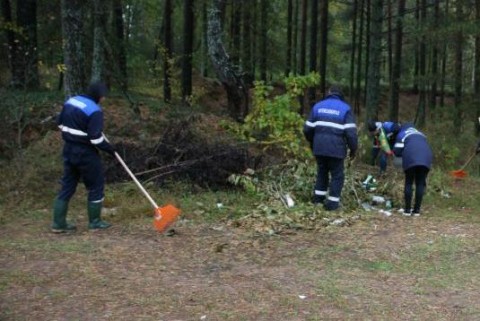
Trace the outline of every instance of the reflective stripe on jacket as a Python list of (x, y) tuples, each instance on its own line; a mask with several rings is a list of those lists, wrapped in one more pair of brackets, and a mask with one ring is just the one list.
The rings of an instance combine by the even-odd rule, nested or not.
[(356, 151), (358, 144), (357, 131), (354, 117), (350, 110), (350, 106), (337, 95), (333, 94), (328, 96), (323, 100), (314, 105), (304, 126), (304, 134), (306, 138), (310, 143), (312, 147), (313, 154), (317, 156), (326, 156), (338, 158), (346, 158), (347, 146), (351, 151)]
[(426, 136), (411, 125), (411, 124), (407, 124), (402, 126), (397, 136), (393, 151), (397, 157), (402, 157), (403, 170), (406, 170), (415, 166), (424, 166), (430, 169), (433, 161), (433, 153), (428, 143)]
[(62, 138), (69, 143), (75, 143), (88, 145), (92, 145), (104, 150), (108, 150), (111, 146), (105, 139), (103, 135), (103, 113), (99, 105), (94, 102), (93, 100), (86, 96), (79, 95), (70, 98), (65, 102), (62, 110), (57, 120), (58, 126), (62, 132)]

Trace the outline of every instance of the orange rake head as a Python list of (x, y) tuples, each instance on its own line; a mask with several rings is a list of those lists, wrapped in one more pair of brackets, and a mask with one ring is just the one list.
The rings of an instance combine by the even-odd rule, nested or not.
[(156, 230), (162, 233), (166, 231), (176, 220), (181, 213), (180, 209), (179, 209), (172, 205), (168, 205), (161, 208), (157, 207), (155, 210), (154, 219), (153, 224)]
[(468, 174), (465, 170), (459, 169), (460, 170), (455, 170), (450, 172), (451, 176), (458, 179), (462, 179), (468, 176)]

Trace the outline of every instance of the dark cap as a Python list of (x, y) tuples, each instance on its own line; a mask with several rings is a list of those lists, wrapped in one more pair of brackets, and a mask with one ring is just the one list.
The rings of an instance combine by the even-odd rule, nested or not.
[(98, 82), (91, 83), (87, 89), (86, 94), (88, 96), (94, 100), (97, 104), (99, 102), (101, 98), (106, 96), (108, 92), (108, 89), (106, 85), (102, 82), (98, 81)]
[(367, 123), (367, 127), (369, 132), (373, 132), (380, 128), (381, 127), (381, 123), (379, 122), (377, 122), (373, 120), (369, 120)]
[(329, 90), (329, 94), (337, 95), (343, 98), (343, 94), (341, 89), (340, 87), (336, 85), (331, 85), (333, 86), (330, 86)]

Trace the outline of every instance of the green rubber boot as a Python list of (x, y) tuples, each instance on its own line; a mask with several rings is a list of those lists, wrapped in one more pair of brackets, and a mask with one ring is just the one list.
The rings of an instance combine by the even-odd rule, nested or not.
[(72, 232), (76, 230), (76, 226), (71, 224), (67, 224), (66, 217), (68, 209), (68, 202), (61, 200), (57, 198), (54, 203), (53, 212), (53, 222), (51, 226), (51, 231), (54, 233), (63, 233)]
[(88, 228), (92, 230), (105, 229), (109, 228), (112, 225), (109, 223), (101, 220), (101, 218), (102, 202), (95, 203), (93, 202), (88, 202), (88, 209), (89, 223)]

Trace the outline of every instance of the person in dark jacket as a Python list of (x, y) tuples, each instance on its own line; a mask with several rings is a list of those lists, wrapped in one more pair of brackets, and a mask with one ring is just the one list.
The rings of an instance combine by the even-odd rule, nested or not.
[[(395, 138), (402, 124), (398, 123), (389, 121), (381, 122), (371, 120), (367, 122), (368, 132), (373, 136), (372, 157), (372, 165), (375, 165), (378, 157), (379, 161), (380, 174), (384, 174), (386, 172), (388, 160), (388, 156), (393, 155), (393, 147), (395, 142)], [(382, 148), (380, 141), (380, 135), (382, 131), (386, 138), (388, 143), (388, 147), (389, 151)]]
[(319, 204), (324, 203), (325, 210), (334, 210), (339, 207), (340, 197), (344, 182), (344, 160), (347, 155), (347, 146), (350, 151), (350, 158), (354, 158), (357, 150), (358, 144), (357, 130), (354, 117), (350, 107), (344, 100), (341, 89), (333, 85), (329, 90), (328, 94), (325, 98), (314, 105), (307, 120), (304, 125), (304, 134), (310, 145), (317, 162), (317, 176), (314, 189), (313, 204)]
[[(422, 201), (426, 186), (426, 180), (433, 161), (433, 154), (426, 137), (423, 133), (414, 128), (412, 124), (403, 124), (397, 136), (393, 151), (397, 157), (402, 157), (402, 164), (405, 175), (404, 198), (404, 215), (409, 216), (420, 216)], [(415, 182), (415, 199), (413, 208), (412, 210), (413, 184)]]
[(88, 204), (87, 208), (89, 221), (88, 229), (106, 229), (112, 225), (101, 219), (101, 212), (104, 195), (104, 175), (99, 150), (114, 156), (115, 151), (111, 144), (106, 140), (103, 134), (103, 113), (100, 105), (107, 93), (107, 87), (101, 82), (91, 83), (84, 95), (73, 96), (64, 103), (62, 110), (57, 119), (57, 124), (61, 131), (64, 144), (62, 156), (64, 171), (61, 181), (61, 188), (54, 202), (53, 215), (52, 232), (57, 233), (76, 231), (76, 226), (67, 223), (66, 219), (69, 201), (75, 192), (80, 178), (88, 191)]

